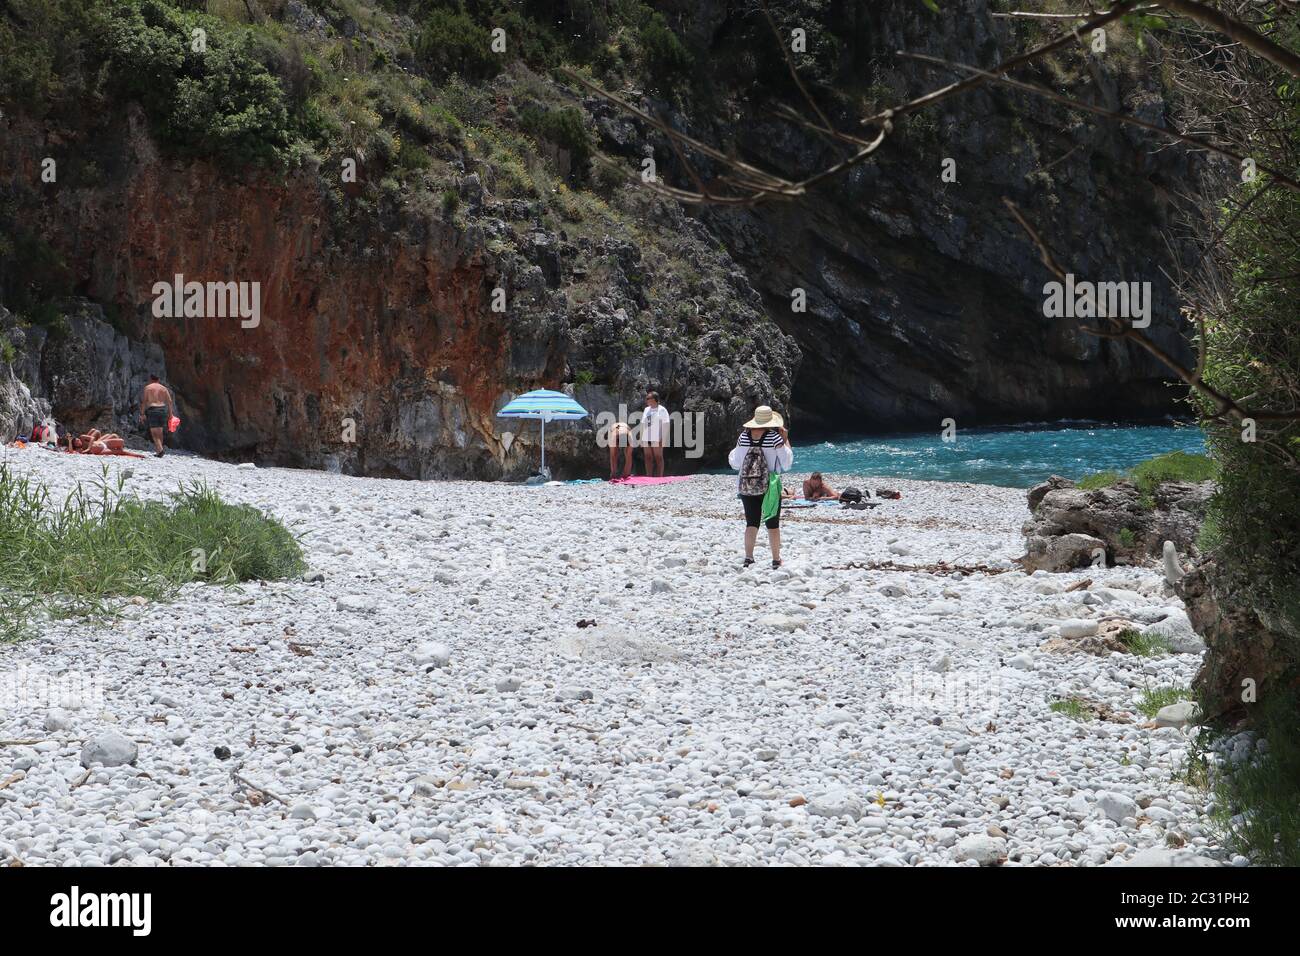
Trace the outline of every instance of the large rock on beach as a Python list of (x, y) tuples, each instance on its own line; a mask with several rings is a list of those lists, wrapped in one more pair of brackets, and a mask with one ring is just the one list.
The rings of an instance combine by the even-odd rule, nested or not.
[(1149, 497), (1142, 495), (1132, 482), (1122, 479), (1109, 486), (1090, 490), (1080, 489), (1068, 480), (1056, 476), (1030, 490), (1027, 495), (1031, 516), (1021, 528), (1026, 538), (1026, 553), (1020, 563), (1028, 570), (1067, 571), (1090, 564), (1098, 553), (1103, 551), (1106, 565), (1144, 564), (1153, 558), (1163, 558), (1167, 541), (1180, 553), (1196, 553), (1196, 538), (1214, 484), (1210, 481), (1195, 483), (1173, 481), (1161, 483)]

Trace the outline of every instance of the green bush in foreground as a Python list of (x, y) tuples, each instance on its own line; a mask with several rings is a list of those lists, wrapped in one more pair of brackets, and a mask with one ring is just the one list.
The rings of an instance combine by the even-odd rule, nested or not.
[(1297, 732), (1296, 713), (1300, 711), (1300, 694), (1291, 690), (1265, 699), (1255, 721), (1256, 730), (1267, 743), (1266, 750), (1259, 749), (1248, 759), (1234, 766), (1225, 766), (1211, 771), (1208, 776), (1215, 796), (1213, 814), (1215, 828), (1223, 842), (1248, 855), (1256, 865), (1300, 867), (1300, 800), (1296, 799), (1297, 783), (1300, 779), (1300, 736)]
[(0, 465), (0, 640), (19, 637), (35, 615), (45, 613), (57, 619), (106, 612), (109, 598), (139, 596), (154, 599), (168, 598), (184, 583), (199, 582), (222, 584), (289, 577), (306, 569), (299, 542), (282, 524), (252, 506), (224, 503), (215, 491), (199, 483), (182, 487), (165, 502), (125, 497), (105, 480), (89, 490), (80, 486), (60, 504), (53, 502), (47, 488)]

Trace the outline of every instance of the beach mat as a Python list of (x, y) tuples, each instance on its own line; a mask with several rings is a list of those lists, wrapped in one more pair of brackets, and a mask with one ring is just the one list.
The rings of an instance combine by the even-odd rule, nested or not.
[(609, 483), (611, 484), (639, 486), (644, 485), (659, 485), (688, 480), (692, 476), (668, 476), (660, 477), (635, 476), (628, 478), (615, 479)]

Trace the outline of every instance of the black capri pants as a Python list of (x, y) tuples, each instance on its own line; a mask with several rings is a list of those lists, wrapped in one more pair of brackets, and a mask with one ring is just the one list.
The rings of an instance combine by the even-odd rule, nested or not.
[[(740, 495), (744, 510), (747, 527), (759, 528), (761, 522), (762, 506), (764, 495)], [(778, 505), (778, 511), (765, 523), (768, 529), (779, 529), (780, 508)]]

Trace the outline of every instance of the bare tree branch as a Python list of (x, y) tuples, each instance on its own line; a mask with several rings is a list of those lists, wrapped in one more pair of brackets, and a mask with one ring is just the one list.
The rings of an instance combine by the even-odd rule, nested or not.
[[(1137, 0), (1121, 0), (1111, 10), (1040, 46), (1004, 61), (992, 68), (989, 73), (997, 74), (1030, 63), (1042, 56), (1070, 44), (1077, 36), (1076, 31), (1092, 30), (1131, 12)], [(931, 105), (942, 100), (980, 85), (986, 81), (987, 77), (974, 76), (938, 89), (899, 106), (888, 109), (862, 120), (863, 125), (882, 122)]]
[[(992, 18), (1017, 18), (1043, 20), (1075, 20), (1086, 19), (1091, 16), (1095, 15), (1095, 11), (1086, 11), (1078, 13), (1047, 13), (1015, 11), (995, 12), (991, 13)], [(1158, 5), (1154, 4), (1136, 8), (1131, 12), (1143, 12), (1157, 9)]]
[(805, 101), (821, 123), (821, 127), (811, 127), (823, 131), (823, 135), (836, 136), (831, 122), (818, 105), (801, 80), (789, 49), (782, 36), (772, 16), (767, 0), (760, 0), (764, 16), (772, 32), (774, 39), (782, 53), (786, 63), (789, 74)]
[(1221, 11), (1194, 0), (1155, 0), (1159, 5), (1172, 12), (1178, 13), (1229, 37), (1294, 76), (1300, 77), (1300, 56), (1281, 46), (1242, 23), (1228, 16)]
[[(1140, 331), (1117, 317), (1105, 317), (1104, 327), (1083, 326), (1083, 331), (1099, 337), (1131, 341), (1151, 354), (1167, 367), (1185, 384), (1212, 402), (1215, 408), (1214, 413), (1205, 417), (1225, 422), (1234, 421), (1238, 423), (1247, 418), (1260, 422), (1300, 422), (1300, 411), (1282, 412), (1250, 409), (1205, 382), (1201, 376), (1204, 368), (1206, 343), (1203, 330), (1198, 346), (1198, 362), (1195, 370), (1189, 369)], [(1067, 274), (1044, 239), (1009, 197), (1003, 197), (1003, 202), (1036, 247), (1045, 266), (1060, 280), (1064, 281)]]
[[(1124, 114), (1083, 102), (1038, 85), (994, 74), (966, 64), (959, 64), (931, 56), (900, 51), (896, 55), (982, 76), (991, 81), (1003, 84), (1053, 100), (1072, 108), (1102, 116), (1147, 130), (1242, 162), (1248, 158), (1240, 153), (1201, 139)], [(1278, 183), (1300, 193), (1300, 183), (1275, 168), (1256, 163), (1256, 169), (1267, 173)]]

